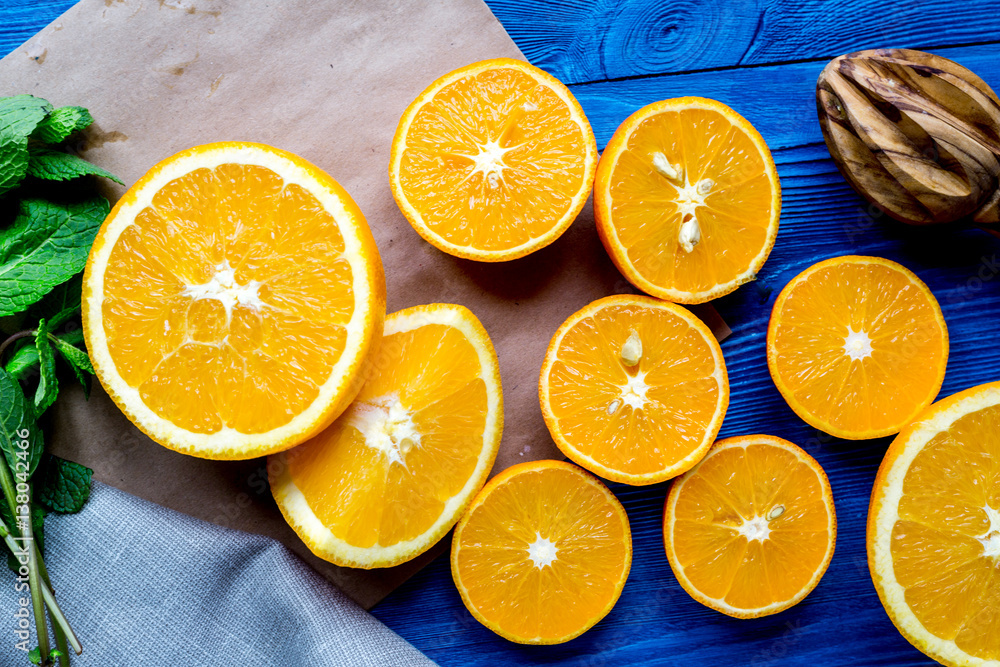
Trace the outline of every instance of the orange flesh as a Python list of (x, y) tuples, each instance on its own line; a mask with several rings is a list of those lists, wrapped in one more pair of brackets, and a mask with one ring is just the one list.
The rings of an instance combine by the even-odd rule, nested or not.
[[(493, 68), (466, 76), (443, 87), (416, 114), (407, 132), (399, 179), (408, 202), (416, 209), (425, 225), (448, 242), (487, 251), (500, 251), (518, 247), (547, 233), (573, 206), (586, 171), (587, 139), (566, 103), (551, 89), (525, 73), (513, 68)], [(477, 168), (475, 158), (494, 142), (503, 151), (501, 171)]]
[(356, 547), (389, 546), (419, 537), (429, 529), (443, 512), (446, 503), (464, 487), (475, 469), (482, 450), (487, 411), (487, 391), (476, 349), (460, 331), (447, 325), (431, 324), (383, 337), (373, 376), (369, 378), (350, 408), (327, 430), (289, 453), (289, 472), (296, 487), (301, 491), (315, 515), (338, 538)]
[[(517, 474), (492, 490), (481, 503), (473, 506), (462, 530), (457, 559), (458, 577), (471, 602), (488, 623), (498, 626), (505, 634), (524, 639), (557, 640), (580, 631), (603, 614), (618, 595), (628, 567), (630, 542), (627, 521), (620, 507), (616, 508), (608, 491), (582, 480), (582, 473), (562, 468), (543, 468)], [(555, 560), (539, 568), (529, 555), (529, 547), (540, 537), (556, 546)]]
[[(734, 125), (716, 110), (693, 108), (654, 114), (642, 121), (630, 136), (616, 164), (609, 185), (611, 221), (635, 271), (651, 283), (686, 292), (703, 292), (738, 278), (767, 244), (771, 222), (773, 189), (760, 151), (743, 129)], [(687, 217), (678, 205), (684, 184), (694, 187), (705, 178), (715, 182), (705, 200), (694, 212), (701, 230), (701, 240), (692, 253), (685, 252), (678, 241), (681, 225)], [(668, 178), (653, 168), (653, 157), (657, 152), (662, 152), (671, 166), (681, 165), (682, 183)]]
[[(337, 223), (312, 194), (296, 184), (286, 184), (275, 172), (257, 165), (223, 164), (214, 169), (200, 168), (167, 184), (121, 235), (109, 257), (104, 280), (103, 319), (109, 352), (120, 375), (156, 414), (193, 433), (216, 433), (226, 426), (244, 434), (266, 432), (286, 423), (313, 402), (345, 347), (346, 329), (354, 308), (352, 271), (342, 254), (345, 248)], [(229, 315), (224, 300), (204, 295), (219, 287), (211, 282), (222, 278), (231, 267), (235, 287), (223, 291), (231, 301)]]
[(905, 475), (898, 519), (892, 530), (891, 553), (896, 580), (904, 589), (906, 602), (922, 625), (932, 634), (954, 642), (963, 651), (982, 660), (1000, 660), (1000, 406), (991, 406), (958, 418), (949, 429), (931, 439), (915, 457)]
[[(877, 431), (905, 425), (917, 410), (931, 402), (939, 389), (947, 354), (946, 334), (931, 297), (900, 272), (879, 264), (845, 262), (819, 269), (793, 287), (781, 309), (773, 341), (777, 374), (799, 403), (815, 417), (837, 428), (850, 431)], [(852, 332), (864, 332), (871, 340), (871, 356), (853, 360), (845, 351), (846, 337)]]
[[(677, 315), (665, 310), (628, 305), (610, 305), (581, 320), (568, 330), (560, 343), (549, 377), (549, 402), (561, 433), (580, 453), (611, 469), (637, 475), (661, 471), (677, 463), (701, 445), (717, 409), (720, 396), (719, 381), (712, 375), (718, 373), (711, 349), (701, 333)], [(642, 340), (642, 355), (637, 366), (626, 366), (619, 356), (633, 329)], [(634, 407), (623, 397), (623, 389), (639, 377), (648, 387), (645, 404)], [(616, 400), (619, 404), (613, 414), (609, 414)]]
[[(677, 559), (690, 583), (704, 595), (739, 609), (754, 609), (789, 600), (802, 591), (824, 564), (831, 536), (827, 527), (831, 509), (826, 503), (820, 478), (814, 470), (791, 452), (771, 445), (752, 444), (745, 447), (729, 447), (710, 455), (683, 484), (674, 508), (673, 544)], [(766, 540), (750, 539), (737, 530), (755, 517), (763, 517), (770, 532)], [(765, 520), (780, 507), (785, 509), (775, 519)]]

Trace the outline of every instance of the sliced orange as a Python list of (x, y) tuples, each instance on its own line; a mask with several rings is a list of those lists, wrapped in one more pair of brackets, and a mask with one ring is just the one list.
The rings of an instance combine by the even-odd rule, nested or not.
[(744, 283), (754, 279), (770, 253), (777, 235), (781, 201), (779, 178), (768, 147), (752, 125), (729, 107), (710, 99), (686, 97), (657, 102), (639, 109), (621, 124), (603, 152), (595, 177), (594, 206), (598, 232), (617, 269), (635, 286), (650, 295), (680, 303), (701, 303), (731, 292)]
[(86, 267), (83, 291), (83, 325), (87, 346), (101, 384), (129, 419), (154, 440), (171, 449), (206, 458), (241, 460), (293, 447), (324, 428), (343, 411), (359, 388), (363, 362), (381, 333), (385, 307), (385, 286), (380, 258), (364, 216), (345, 190), (325, 172), (293, 154), (260, 144), (231, 142), (197, 146), (160, 162), (130, 188), (113, 209), (96, 236)]
[(882, 604), (898, 629), (914, 646), (942, 664), (969, 666), (1000, 665), (1000, 382), (970, 388), (932, 405), (894, 439), (884, 458), (876, 478), (868, 516), (867, 546), (869, 567)]
[(541, 370), (539, 391), (542, 414), (555, 443), (566, 456), (601, 477), (628, 484), (639, 485), (656, 483), (683, 473), (700, 460), (716, 437), (728, 406), (729, 382), (721, 348), (709, 328), (685, 308), (646, 296), (622, 295), (599, 299), (574, 314), (561, 325), (550, 343)]
[(836, 542), (836, 519), (831, 489), (825, 472), (813, 458), (791, 442), (769, 435), (752, 435), (719, 440), (697, 466), (674, 483), (666, 500), (664, 514), (664, 541), (669, 563), (682, 587), (698, 602), (735, 618), (753, 618), (777, 613), (799, 603), (815, 588), (830, 564)]
[(545, 460), (514, 465), (496, 476), (481, 491), (459, 523), (453, 538), (451, 560), (453, 578), (465, 605), (478, 621), (509, 641), (526, 644), (559, 644), (583, 634), (608, 614), (618, 600), (630, 570), (632, 551), (628, 516), (614, 495), (597, 479), (569, 463)]
[(522, 61), (500, 58), (478, 62), (454, 71), (433, 82), (404, 112), (393, 139), (389, 172), (393, 194), (401, 211), (420, 235), (437, 248), (452, 255), (489, 263), (519, 258), (552, 243), (570, 226), (590, 194), (597, 162), (597, 146), (588, 121), (571, 92), (554, 77)]
[(353, 403), (333, 425), (306, 443), (269, 461), (269, 475), (273, 495), (287, 521), (316, 555), (338, 565), (363, 568), (389, 567), (409, 560), (430, 548), (452, 527), (486, 479), (498, 451), (503, 425), (502, 391), (496, 354), (485, 329), (470, 311), (459, 305), (434, 304), (406, 309), (387, 316), (381, 347), (372, 363), (373, 371)]
[(948, 333), (942, 312), (933, 294), (915, 274), (895, 262), (875, 257), (845, 256), (818, 262), (794, 278), (779, 294), (772, 312), (767, 337), (768, 366), (774, 382), (794, 412), (812, 426), (844, 439), (868, 439), (896, 433), (932, 402), (942, 386), (948, 354)]

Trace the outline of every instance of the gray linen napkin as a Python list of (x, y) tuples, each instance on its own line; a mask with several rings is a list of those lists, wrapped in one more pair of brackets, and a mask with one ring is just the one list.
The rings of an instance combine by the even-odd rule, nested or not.
[[(279, 543), (268, 538), (219, 527), (167, 509), (95, 481), (91, 498), (79, 515), (51, 516), (46, 520), (46, 558), (59, 602), (84, 645), (84, 655), (73, 658), (73, 665), (111, 667), (151, 666), (192, 667), (255, 666), (434, 665), (430, 660), (348, 598)], [(15, 648), (15, 614), (18, 596), (13, 573), (0, 564), (0, 665), (30, 665), (25, 654)]]

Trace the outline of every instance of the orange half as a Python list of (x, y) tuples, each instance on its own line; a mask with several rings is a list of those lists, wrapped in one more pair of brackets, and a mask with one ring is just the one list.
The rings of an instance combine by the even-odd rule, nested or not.
[(453, 538), (451, 560), (453, 578), (467, 608), (485, 626), (509, 640), (527, 644), (558, 644), (579, 636), (607, 615), (619, 598), (630, 569), (632, 550), (629, 523), (624, 508), (602, 482), (571, 464), (552, 460), (517, 464), (497, 475), (478, 495), (458, 525)]
[(728, 106), (706, 98), (685, 97), (658, 102), (639, 109), (621, 124), (603, 152), (597, 169), (594, 193), (595, 216), (601, 240), (618, 269), (637, 288), (653, 296), (680, 303), (701, 303), (731, 292), (744, 283), (754, 279), (770, 253), (777, 234), (781, 203), (780, 186), (776, 168), (766, 143), (752, 125)]
[(381, 347), (374, 356), (371, 373), (353, 403), (333, 425), (303, 445), (271, 458), (268, 468), (273, 496), (287, 521), (316, 555), (341, 566), (368, 568), (393, 566), (411, 559), (430, 548), (453, 526), (485, 481), (499, 449), (503, 423), (503, 402), (497, 357), (484, 327), (466, 307), (448, 304), (433, 304), (402, 310), (387, 317)]
[(380, 256), (363, 215), (346, 191), (321, 169), (288, 152), (260, 144), (229, 142), (194, 147), (158, 163), (128, 190), (108, 216), (95, 239), (84, 273), (82, 314), (87, 347), (102, 385), (126, 416), (155, 441), (174, 450), (206, 458), (248, 459), (292, 447), (325, 427), (341, 413), (359, 389), (363, 363), (380, 336), (385, 306), (385, 288)]
[(868, 517), (867, 543), (869, 569), (882, 603), (896, 627), (913, 645), (940, 663), (955, 666), (994, 666), (1000, 663), (1000, 382), (973, 387), (933, 404), (896, 437), (888, 449), (876, 477)]
[(598, 299), (568, 318), (554, 335), (543, 362), (539, 383), (540, 404), (547, 427), (560, 450), (575, 462), (604, 478), (633, 485), (653, 484), (680, 474), (695, 464), (707, 451), (720, 429), (729, 402), (729, 381), (721, 349), (710, 329), (684, 307), (646, 296), (622, 295)]
[(570, 226), (591, 192), (597, 160), (596, 142), (584, 113), (568, 89), (554, 77), (522, 61), (500, 58), (475, 63), (454, 71), (433, 82), (404, 112), (393, 139), (389, 173), (393, 194), (401, 211), (419, 234), (437, 248), (452, 255), (487, 262), (505, 261), (524, 256), (553, 242)]
[(732, 617), (747, 618), (776, 614), (800, 602), (816, 587), (831, 561), (836, 541), (836, 519), (830, 484), (820, 465), (802, 449), (780, 437), (753, 435), (719, 440), (698, 465), (674, 483), (667, 498), (664, 513), (664, 541), (670, 565), (684, 589), (697, 601)]
[(932, 292), (914, 273), (894, 262), (877, 257), (843, 256), (819, 262), (792, 279), (779, 295), (772, 311), (767, 337), (768, 366), (776, 386), (795, 413), (812, 426), (844, 439), (868, 439), (897, 433), (933, 401), (942, 384), (948, 357), (948, 332), (942, 312)]

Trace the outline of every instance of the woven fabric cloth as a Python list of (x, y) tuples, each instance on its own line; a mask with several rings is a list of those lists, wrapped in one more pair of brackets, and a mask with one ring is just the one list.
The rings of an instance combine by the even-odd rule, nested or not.
[[(280, 544), (267, 538), (227, 529), (179, 514), (95, 481), (91, 498), (80, 514), (47, 517), (45, 557), (60, 604), (85, 647), (83, 655), (72, 659), (74, 667), (150, 665), (178, 667), (264, 666), (301, 667), (316, 666), (433, 665), (431, 661), (326, 581)], [(5, 621), (0, 622), (0, 665), (29, 665), (27, 655), (16, 649), (15, 617), (18, 596), (14, 574), (1, 565), (0, 606)]]

